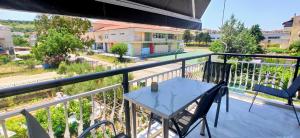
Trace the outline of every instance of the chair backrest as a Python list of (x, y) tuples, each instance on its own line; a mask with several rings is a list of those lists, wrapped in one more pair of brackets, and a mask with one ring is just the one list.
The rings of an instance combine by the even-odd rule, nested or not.
[(207, 61), (205, 64), (203, 78), (202, 82), (203, 81), (208, 82), (212, 82), (217, 84), (222, 81), (225, 81), (227, 85), (228, 81), (229, 83), (229, 78), (231, 66), (231, 64), (226, 64), (218, 62), (211, 62)]
[(187, 132), (192, 125), (199, 119), (203, 117), (207, 114), (217, 95), (221, 88), (221, 87), (225, 85), (225, 81), (221, 82), (205, 93), (201, 98), (191, 119), (187, 126), (187, 127), (182, 129), (183, 133)]
[(289, 96), (294, 96), (296, 92), (300, 89), (300, 76), (296, 77), (295, 79), (287, 90), (287, 91), (289, 94)]
[(48, 134), (39, 123), (28, 111), (24, 109), (24, 110), (21, 111), (21, 113), (24, 117), (25, 115), (26, 123), (27, 125), (29, 138), (50, 138), (50, 136)]

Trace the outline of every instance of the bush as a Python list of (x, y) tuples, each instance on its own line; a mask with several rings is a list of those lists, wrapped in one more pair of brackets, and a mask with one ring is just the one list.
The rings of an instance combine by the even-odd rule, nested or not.
[(36, 64), (37, 64), (35, 60), (33, 59), (28, 59), (30, 60), (25, 60), (24, 63), (25, 64), (27, 69), (34, 69)]
[(8, 55), (0, 55), (0, 65), (4, 64), (8, 64), (6, 63), (10, 62), (10, 59)]
[(128, 50), (128, 48), (126, 44), (124, 43), (117, 43), (113, 45), (111, 49), (111, 52), (115, 54), (118, 54), (119, 55), (119, 59), (121, 62), (123, 58), (123, 54), (124, 56)]
[(31, 59), (33, 59), (35, 57), (31, 54), (27, 54), (25, 55), (16, 55), (17, 58), (20, 58), (24, 60)]
[(61, 62), (58, 68), (57, 73), (60, 74), (66, 74), (67, 69), (67, 65), (66, 62)]
[(270, 53), (277, 53), (280, 54), (287, 53), (290, 51), (287, 49), (283, 49), (275, 47), (270, 47), (272, 48), (267, 48), (267, 52)]
[[(65, 130), (65, 121), (64, 106), (63, 104), (59, 104), (59, 105), (51, 107), (50, 108), (51, 117), (52, 121), (52, 125), (55, 137), (63, 137)], [(91, 112), (91, 103), (89, 99), (83, 98), (82, 101), (83, 119), (84, 125), (84, 129), (88, 127), (90, 122), (89, 119)], [(73, 101), (69, 102), (67, 108), (68, 106), (68, 116), (75, 115), (77, 121), (78, 120), (80, 119), (80, 116), (79, 101)], [(43, 109), (38, 111), (37, 111), (35, 116), (38, 121), (40, 122), (41, 126), (47, 130), (48, 128), (48, 122), (47, 111)], [(69, 125), (70, 132), (72, 136), (77, 136), (77, 132), (78, 124), (77, 122), (73, 122), (73, 123)]]

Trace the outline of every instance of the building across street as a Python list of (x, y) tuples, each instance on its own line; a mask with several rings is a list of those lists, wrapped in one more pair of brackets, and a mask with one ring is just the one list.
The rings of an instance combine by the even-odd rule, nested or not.
[(170, 54), (179, 51), (183, 49), (184, 45), (182, 38), (184, 30), (176, 28), (160, 26), (131, 23), (102, 20), (97, 20), (92, 23), (93, 28), (90, 32), (86, 34), (88, 38), (92, 38), (96, 41), (92, 49), (95, 51), (110, 53), (111, 47), (116, 43), (123, 43), (127, 44), (128, 48), (127, 56), (131, 56), (146, 57), (159, 55)]
[(14, 47), (13, 49), (12, 34), (10, 28), (6, 26), (0, 24), (0, 54), (8, 54), (8, 51), (12, 51), (13, 53), (13, 51)]

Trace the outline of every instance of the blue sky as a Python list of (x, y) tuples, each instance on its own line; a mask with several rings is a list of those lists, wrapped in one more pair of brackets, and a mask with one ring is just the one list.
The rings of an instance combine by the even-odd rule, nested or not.
[[(300, 16), (300, 0), (227, 0), (225, 14), (225, 20), (229, 18), (233, 14), (240, 20), (245, 23), (248, 27), (254, 24), (259, 24), (263, 30), (282, 29), (282, 22), (289, 20), (296, 13)], [(203, 28), (217, 29), (221, 24), (223, 4), (223, 0), (212, 0), (209, 6), (204, 14), (202, 18)]]
[[(294, 14), (300, 15), (300, 0), (227, 0), (226, 7), (225, 16), (225, 20), (229, 18), (233, 14), (240, 20), (248, 27), (254, 24), (259, 24), (263, 30), (267, 30), (280, 29), (282, 28), (282, 22), (289, 20)], [(223, 0), (212, 0), (209, 6), (204, 14), (202, 18), (203, 28), (216, 29), (220, 27), (221, 23), (223, 3)], [(0, 19), (23, 20), (33, 20), (37, 14), (33, 13), (13, 11), (0, 9)]]

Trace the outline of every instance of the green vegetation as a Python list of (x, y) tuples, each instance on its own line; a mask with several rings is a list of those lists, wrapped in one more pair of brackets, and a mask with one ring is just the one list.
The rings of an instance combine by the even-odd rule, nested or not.
[(0, 56), (0, 77), (4, 77), (14, 75), (32, 74), (37, 74), (39, 73), (46, 72), (46, 70), (40, 69), (35, 69), (35, 65), (37, 65), (41, 63), (39, 62), (33, 58), (33, 55), (29, 54), (27, 55), (17, 55), (17, 57), (22, 59), (23, 60), (15, 61), (11, 61), (9, 57), (10, 56)]
[(296, 40), (298, 41), (295, 41), (290, 45), (289, 50), (290, 50), (292, 55), (300, 56), (300, 40)]
[[(54, 91), (59, 91), (69, 95), (72, 95), (101, 88), (115, 84), (118, 84), (122, 82), (122, 75), (117, 75), (109, 77), (78, 83), (59, 87)], [(97, 66), (95, 67), (85, 62), (81, 63), (68, 63), (62, 62), (58, 69), (58, 73), (62, 74), (68, 77), (71, 76), (90, 73), (96, 72), (100, 72), (106, 70), (101, 66)], [(56, 137), (60, 138), (63, 137), (65, 130), (65, 109), (63, 104), (58, 104), (58, 105), (50, 107), (50, 111), (52, 122), (52, 127)], [(106, 111), (104, 112), (102, 111), (106, 117), (110, 117), (111, 113), (112, 106), (114, 101), (114, 97), (116, 97), (117, 106), (122, 103), (122, 90), (120, 87), (119, 89), (111, 90), (106, 91), (105, 94), (95, 94), (93, 99), (99, 103), (102, 103), (103, 98), (106, 98)], [(67, 107), (68, 117), (74, 116), (77, 121), (71, 122), (70, 121), (69, 128), (72, 137), (78, 136), (77, 131), (78, 129), (78, 120), (80, 120), (80, 108), (78, 100), (73, 100), (67, 103)], [(11, 118), (7, 120), (6, 125), (8, 130), (16, 132), (15, 138), (26, 137), (25, 119), (23, 117), (17, 116), (18, 117)], [(87, 97), (85, 98), (81, 98), (82, 107), (83, 111), (83, 130), (90, 126), (91, 104), (91, 97)], [(47, 112), (44, 108), (39, 110), (32, 113), (37, 119), (45, 129), (48, 129), (48, 119)], [(121, 129), (122, 123), (118, 123), (118, 119), (116, 118), (114, 119), (117, 129)], [(103, 134), (98, 131), (96, 135), (102, 138)], [(131, 74), (130, 73), (129, 78), (131, 81), (133, 78)], [(110, 135), (110, 131), (107, 130), (108, 135)], [(97, 116), (100, 118), (102, 116)]]
[(127, 44), (123, 43), (117, 43), (112, 46), (111, 51), (112, 53), (120, 55), (119, 56), (119, 61), (123, 62), (124, 60), (123, 59), (123, 55), (125, 55), (128, 50)]
[(33, 48), (33, 52), (37, 60), (42, 61), (47, 64), (51, 65), (51, 67), (58, 67), (59, 63), (66, 60), (70, 53), (75, 53), (85, 48), (89, 47), (93, 44), (94, 40), (87, 38), (82, 38), (81, 36), (86, 33), (91, 26), (90, 21), (86, 19), (78, 18), (63, 16), (51, 16), (41, 15), (36, 18), (34, 22), (35, 28), (37, 32), (37, 45)]
[(13, 36), (13, 44), (16, 46), (30, 46), (30, 44), (27, 39), (28, 38), (26, 38), (22, 36)]
[(256, 33), (251, 34), (251, 32), (255, 32), (256, 31), (251, 31), (246, 28), (245, 28), (243, 23), (239, 21), (232, 15), (230, 19), (224, 23), (220, 30), (221, 34), (221, 39), (219, 40), (215, 40), (218, 41), (211, 44), (210, 50), (214, 52), (225, 53), (235, 53), (248, 54), (252, 54), (257, 53), (258, 45), (257, 38), (255, 36)]
[(192, 34), (191, 34), (190, 30), (185, 30), (183, 35), (183, 39), (185, 43), (191, 42), (193, 38)]
[(197, 32), (195, 36), (195, 41), (199, 43), (203, 42), (207, 45), (210, 41), (211, 43), (211, 38), (208, 32), (199, 32), (201, 33)]
[(57, 67), (61, 61), (65, 61), (69, 53), (75, 53), (78, 49), (82, 49), (85, 47), (80, 39), (66, 31), (58, 32), (58, 31), (54, 29), (50, 29), (49, 31), (48, 29), (48, 34), (41, 37), (40, 38), (40, 42), (38, 42), (37, 46), (33, 47), (32, 51), (35, 56), (36, 59), (45, 63), (48, 64), (52, 65), (53, 67)]
[(11, 27), (11, 31), (14, 32), (25, 32), (23, 33), (29, 32), (33, 32), (34, 30), (34, 25), (32, 21), (24, 21), (8, 20), (0, 20), (0, 24)]
[(257, 46), (256, 53), (265, 53), (265, 51), (260, 44), (260, 42), (264, 40), (265, 38), (263, 35), (263, 34), (259, 25), (257, 24), (255, 25), (254, 25), (251, 27), (249, 31), (250, 31), (250, 33), (255, 39)]

